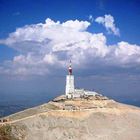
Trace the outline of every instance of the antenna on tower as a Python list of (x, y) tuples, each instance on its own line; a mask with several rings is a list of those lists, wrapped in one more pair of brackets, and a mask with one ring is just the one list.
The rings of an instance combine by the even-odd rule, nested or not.
[(71, 61), (70, 59), (69, 68), (68, 69), (69, 75), (72, 75), (72, 66)]

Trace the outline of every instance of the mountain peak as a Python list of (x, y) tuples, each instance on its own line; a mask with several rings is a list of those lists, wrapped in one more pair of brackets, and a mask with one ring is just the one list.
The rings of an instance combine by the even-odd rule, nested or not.
[(62, 95), (45, 104), (22, 111), (11, 115), (1, 119), (7, 120), (7, 122), (0, 122), (0, 139), (8, 138), (6, 140), (16, 139), (17, 140), (32, 140), (30, 139), (37, 140), (68, 140), (70, 139), (75, 140), (113, 140), (123, 140), (125, 139), (130, 140), (134, 139), (135, 140), (139, 140), (140, 135), (139, 130), (140, 132), (140, 109), (137, 107), (127, 105), (119, 103), (113, 100), (101, 95), (92, 96), (88, 96), (80, 98), (68, 98), (64, 95)]

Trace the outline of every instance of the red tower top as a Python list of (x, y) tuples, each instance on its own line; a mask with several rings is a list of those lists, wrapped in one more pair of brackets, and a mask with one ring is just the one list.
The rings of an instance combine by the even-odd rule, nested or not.
[(72, 76), (72, 70), (71, 59), (70, 62), (68, 70), (70, 76), (71, 74)]

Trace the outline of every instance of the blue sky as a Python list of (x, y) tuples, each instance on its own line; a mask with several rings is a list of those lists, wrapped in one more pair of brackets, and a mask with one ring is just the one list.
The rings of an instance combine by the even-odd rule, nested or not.
[[(72, 19), (87, 20), (89, 15), (93, 15), (93, 17), (97, 17), (106, 14), (110, 14), (114, 16), (116, 20), (116, 24), (118, 25), (121, 30), (121, 36), (122, 40), (129, 41), (131, 42), (129, 43), (136, 43), (140, 44), (138, 36), (140, 35), (139, 28), (138, 30), (138, 26), (140, 23), (140, 9), (139, 11), (140, 2), (137, 0), (122, 0), (124, 1), (119, 0), (115, 1), (109, 0), (89, 0), (85, 1), (79, 0), (75, 1), (73, 0), (69, 1), (61, 0), (40, 0), (42, 1), (34, 0), (23, 0), (19, 1), (17, 0), (9, 1), (11, 0), (4, 1), (6, 0), (1, 0), (0, 3), (0, 10), (1, 8), (0, 16), (3, 22), (0, 23), (0, 37), (6, 37), (9, 33), (15, 31), (16, 27), (21, 27), (27, 24), (31, 24), (35, 23), (42, 22), (48, 17), (54, 20), (66, 21), (67, 20)], [(98, 32), (102, 31), (103, 32), (102, 28), (96, 25), (93, 25), (90, 29), (91, 31)]]
[[(28, 24), (32, 24), (42, 22), (48, 17), (54, 19), (52, 20), (56, 20), (65, 21), (71, 19), (88, 20), (88, 15), (93, 15), (93, 17), (97, 17), (102, 15), (109, 14), (113, 15), (116, 20), (115, 22), (121, 31), (121, 37), (116, 37), (108, 35), (103, 27), (99, 25), (95, 24), (91, 25), (88, 29), (92, 32), (102, 32), (106, 34), (107, 35), (108, 43), (113, 43), (121, 40), (125, 41), (129, 41), (131, 43), (140, 45), (140, 38), (139, 40), (140, 33), (139, 29), (140, 21), (140, 9), (139, 11), (140, 2), (137, 0), (122, 0), (124, 1), (118, 0), (115, 1), (111, 0), (86, 0), (88, 1), (79, 0), (75, 1), (75, 0), (68, 1), (62, 0), (40, 0), (42, 1), (34, 0), (22, 0), (20, 1), (16, 0), (12, 1), (8, 0), (0, 0), (0, 16), (2, 20), (2, 22), (0, 22), (0, 38), (4, 38), (8, 36), (9, 33), (15, 31), (16, 28), (24, 26)], [(16, 53), (15, 51), (5, 47), (1, 45), (0, 57), (0, 61), (9, 57), (10, 58)]]
[[(18, 93), (19, 97), (21, 91), (25, 93), (31, 92), (33, 94), (36, 92), (40, 92), (44, 93), (48, 92), (52, 92), (57, 94), (64, 91), (66, 70), (68, 60), (72, 59), (75, 75), (80, 80), (76, 80), (77, 86), (97, 90), (105, 94), (115, 98), (118, 97), (127, 97), (133, 100), (137, 95), (140, 99), (139, 91), (140, 77), (139, 78), (140, 68), (140, 27), (139, 29), (140, 21), (140, 2), (137, 0), (88, 0), (72, 0), (68, 1), (64, 0), (8, 0), (0, 0), (0, 19), (1, 17), (0, 28), (0, 94)], [(54, 91), (54, 83), (58, 85)]]

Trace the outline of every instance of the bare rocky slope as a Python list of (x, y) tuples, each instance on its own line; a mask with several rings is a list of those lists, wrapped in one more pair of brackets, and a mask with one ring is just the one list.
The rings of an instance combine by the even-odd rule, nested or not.
[(94, 96), (82, 98), (72, 99), (67, 99), (63, 96), (61, 96), (48, 103), (16, 113), (7, 117), (1, 119), (1, 121), (6, 120), (6, 122), (0, 122), (0, 140), (140, 140), (140, 108), (132, 106), (122, 104), (115, 101), (102, 96), (98, 96), (94, 97)]

